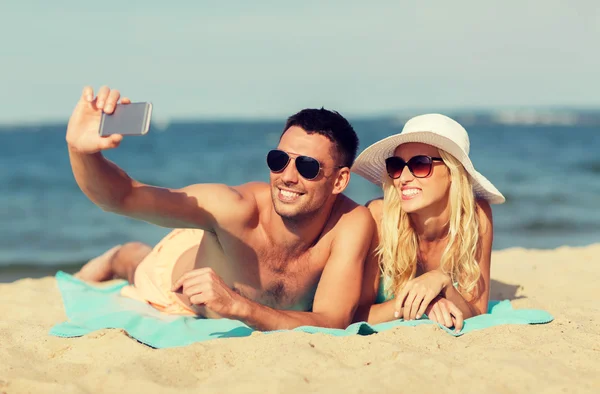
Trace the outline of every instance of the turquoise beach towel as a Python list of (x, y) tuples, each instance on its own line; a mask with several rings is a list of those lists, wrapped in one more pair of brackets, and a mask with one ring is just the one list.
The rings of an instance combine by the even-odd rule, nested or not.
[[(97, 330), (109, 328), (122, 328), (132, 337), (140, 342), (155, 348), (163, 348), (185, 346), (194, 343), (218, 338), (241, 337), (249, 336), (254, 330), (240, 321), (227, 319), (207, 319), (184, 316), (176, 316), (162, 313), (148, 305), (120, 295), (120, 291), (127, 283), (122, 281), (107, 287), (99, 288), (83, 282), (64, 272), (57, 272), (56, 278), (63, 300), (68, 320), (53, 327), (50, 331), (51, 335), (62, 337), (79, 337)], [(514, 310), (509, 301), (490, 301), (488, 314), (482, 315), (465, 320), (463, 331), (457, 333), (440, 325), (448, 334), (459, 336), (472, 331), (503, 324), (539, 324), (551, 322), (553, 318), (549, 313), (539, 310)], [(293, 330), (310, 333), (324, 333), (336, 336), (361, 335), (369, 335), (399, 326), (415, 326), (423, 324), (438, 324), (426, 319), (412, 321), (397, 320), (375, 325), (370, 325), (364, 322), (355, 323), (344, 329), (332, 329), (308, 326), (300, 327)]]

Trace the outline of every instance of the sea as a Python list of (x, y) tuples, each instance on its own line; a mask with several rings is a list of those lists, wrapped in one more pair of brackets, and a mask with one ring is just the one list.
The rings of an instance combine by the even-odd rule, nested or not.
[[(471, 157), (477, 170), (489, 179), (506, 197), (507, 203), (493, 206), (494, 250), (517, 247), (541, 249), (551, 249), (563, 246), (581, 246), (600, 242), (600, 122), (518, 122), (486, 117), (470, 117), (459, 119), (470, 133)], [(21, 278), (51, 275), (60, 270), (73, 273), (85, 262), (117, 244), (133, 241), (155, 244), (171, 230), (140, 221), (105, 212), (90, 202), (78, 187), (71, 172), (65, 140), (66, 123), (0, 126), (0, 282), (8, 282)], [(152, 126), (148, 135), (126, 138), (118, 149), (107, 152), (106, 156), (125, 170), (135, 179), (148, 184), (177, 188), (196, 183), (221, 183), (236, 185), (251, 181), (268, 181), (269, 173), (265, 160), (266, 152), (276, 146), (284, 124), (282, 120), (182, 121)], [(360, 139), (360, 151), (379, 139), (400, 132), (405, 119), (399, 116), (350, 119)], [(381, 195), (381, 189), (354, 174), (345, 194), (361, 204)]]

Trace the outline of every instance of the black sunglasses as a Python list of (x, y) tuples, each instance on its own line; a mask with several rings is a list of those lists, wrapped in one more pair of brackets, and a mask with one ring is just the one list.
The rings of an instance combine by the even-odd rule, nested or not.
[[(294, 157), (295, 165), (298, 172), (302, 177), (308, 180), (313, 180), (318, 176), (322, 168), (319, 161), (311, 157), (302, 155)], [(280, 150), (271, 150), (267, 155), (267, 164), (270, 170), (275, 173), (282, 172), (288, 165), (291, 159), (289, 154)], [(345, 166), (338, 166), (334, 168), (342, 168)]]
[(443, 161), (442, 158), (423, 155), (419, 155), (413, 157), (406, 162), (402, 158), (395, 156), (390, 157), (385, 160), (386, 168), (388, 174), (392, 179), (396, 179), (400, 177), (406, 165), (415, 178), (423, 178), (427, 177), (431, 174), (433, 161)]

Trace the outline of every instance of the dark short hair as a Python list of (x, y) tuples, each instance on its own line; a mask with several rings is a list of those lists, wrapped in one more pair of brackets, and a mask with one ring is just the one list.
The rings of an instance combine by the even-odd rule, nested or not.
[(300, 127), (309, 134), (317, 133), (324, 136), (333, 142), (341, 160), (341, 165), (351, 167), (356, 157), (359, 141), (358, 137), (350, 123), (341, 115), (335, 111), (330, 111), (322, 108), (320, 109), (304, 109), (288, 118), (280, 139), (290, 127), (295, 126)]

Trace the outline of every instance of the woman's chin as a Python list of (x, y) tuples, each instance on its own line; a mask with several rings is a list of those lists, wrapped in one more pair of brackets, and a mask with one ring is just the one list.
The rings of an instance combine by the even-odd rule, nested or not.
[(407, 213), (413, 213), (417, 211), (421, 208), (421, 204), (415, 203), (417, 202), (412, 200), (408, 200), (406, 201), (402, 201), (402, 202), (401, 206), (403, 211)]

